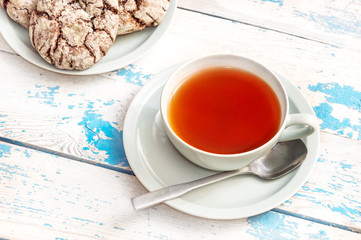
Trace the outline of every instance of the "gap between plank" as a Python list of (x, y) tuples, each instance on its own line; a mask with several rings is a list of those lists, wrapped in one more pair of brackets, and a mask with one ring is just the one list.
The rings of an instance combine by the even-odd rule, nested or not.
[(135, 176), (133, 172), (131, 170), (127, 170), (123, 169), (113, 166), (101, 163), (97, 163), (92, 161), (91, 160), (79, 157), (69, 154), (46, 148), (32, 144), (4, 137), (0, 137), (0, 141), (8, 143), (14, 145), (27, 148), (45, 153), (53, 155), (58, 156), (72, 160), (93, 165), (99, 167), (105, 168), (111, 170)]
[(287, 215), (301, 219), (306, 220), (320, 224), (337, 228), (348, 231), (356, 233), (361, 233), (361, 229), (360, 228), (356, 228), (348, 227), (343, 225), (330, 222), (318, 219), (300, 214), (291, 212), (284, 210), (276, 208), (275, 208), (271, 210), (270, 211), (282, 214)]

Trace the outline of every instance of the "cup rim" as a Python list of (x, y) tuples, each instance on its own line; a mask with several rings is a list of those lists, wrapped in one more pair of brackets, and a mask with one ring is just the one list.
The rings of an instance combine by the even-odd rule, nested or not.
[[(168, 134), (169, 133), (185, 146), (190, 149), (201, 154), (214, 157), (231, 158), (245, 156), (253, 154), (259, 151), (263, 148), (267, 148), (269, 145), (274, 143), (275, 139), (278, 139), (285, 127), (289, 110), (289, 102), (288, 98), (287, 93), (283, 84), (277, 75), (267, 67), (261, 63), (247, 57), (235, 54), (219, 53), (215, 54), (211, 54), (205, 55), (191, 59), (187, 61), (177, 68), (170, 76), (166, 82), (162, 89), (160, 101), (160, 111), (162, 120), (167, 129)], [(285, 103), (286, 103), (285, 112), (282, 124), (280, 124), (279, 128), (276, 134), (270, 139), (265, 143), (258, 147), (248, 151), (239, 153), (224, 154), (220, 153), (214, 153), (199, 149), (191, 145), (178, 136), (173, 130), (170, 125), (168, 120), (167, 111), (165, 107), (163, 102), (165, 97), (164, 93), (166, 88), (172, 81), (177, 74), (187, 66), (197, 61), (200, 61), (204, 59), (210, 58), (223, 57), (228, 57), (236, 57), (251, 62), (251, 63), (259, 66), (264, 69), (276, 79), (279, 83), (286, 100)], [(168, 106), (168, 104), (165, 105)]]

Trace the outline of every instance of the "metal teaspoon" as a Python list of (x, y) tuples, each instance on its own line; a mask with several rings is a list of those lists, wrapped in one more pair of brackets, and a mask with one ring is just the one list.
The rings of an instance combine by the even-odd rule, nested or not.
[(134, 209), (138, 210), (150, 207), (163, 202), (169, 200), (179, 197), (188, 192), (201, 187), (238, 175), (248, 174), (257, 176), (263, 179), (275, 179), (285, 175), (299, 166), (304, 160), (307, 154), (307, 149), (304, 143), (299, 139), (290, 141), (277, 143), (269, 153), (257, 159), (250, 164), (237, 170), (223, 172), (200, 179), (184, 183), (174, 185), (150, 192), (140, 196), (132, 198), (132, 201)]

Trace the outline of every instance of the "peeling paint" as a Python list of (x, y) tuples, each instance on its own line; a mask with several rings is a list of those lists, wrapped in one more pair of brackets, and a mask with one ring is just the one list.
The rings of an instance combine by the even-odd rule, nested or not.
[(283, 0), (261, 0), (262, 2), (266, 2), (277, 3), (279, 7), (282, 7), (283, 5)]
[(150, 74), (144, 74), (137, 66), (130, 64), (132, 65), (130, 65), (119, 70), (116, 73), (117, 76), (120, 76), (125, 78), (126, 82), (134, 84), (141, 86), (143, 86), (145, 81), (150, 79), (152, 75)]
[[(123, 167), (129, 167), (129, 164), (126, 158), (124, 149), (123, 144), (123, 131), (120, 131), (113, 126), (110, 122), (103, 120), (103, 116), (91, 108), (93, 108), (90, 104), (90, 110), (85, 111), (82, 121), (77, 124), (82, 126), (87, 140), (88, 144), (95, 147), (96, 149), (92, 148), (91, 150), (94, 154), (98, 154), (101, 152), (106, 152), (107, 157), (103, 160), (111, 165), (119, 165)], [(88, 147), (86, 150), (90, 150)]]
[(11, 146), (6, 145), (4, 144), (0, 144), (0, 157), (6, 157), (10, 155)]
[[(312, 11), (308, 13), (297, 10), (295, 10), (293, 14), (297, 17), (301, 17), (308, 20), (309, 21), (313, 22), (327, 31), (335, 33), (343, 34), (348, 33), (353, 33), (359, 35), (361, 35), (361, 21), (357, 20), (357, 18), (348, 19), (336, 16), (337, 15), (329, 15), (321, 14), (317, 12), (312, 12)], [(345, 12), (341, 15), (349, 14), (353, 14), (348, 12)]]
[[(352, 119), (351, 112), (353, 111), (357, 112), (361, 112), (361, 92), (357, 91), (353, 88), (349, 86), (344, 86), (337, 83), (319, 83), (316, 85), (309, 85), (308, 87), (311, 91), (324, 93), (326, 102), (324, 102), (317, 106), (313, 107), (314, 110), (318, 118), (322, 120), (320, 127), (323, 130), (328, 129), (334, 131), (336, 134), (356, 139), (361, 140), (361, 118), (357, 117)], [(346, 107), (350, 109), (350, 115), (345, 116), (341, 119), (335, 115), (334, 109), (335, 105), (332, 104), (338, 104), (342, 106)]]
[(263, 214), (258, 215), (247, 219), (247, 223), (251, 226), (246, 232), (261, 240), (285, 240), (299, 238), (298, 232), (297, 231), (298, 223), (293, 221), (287, 220), (285, 215), (269, 211)]
[(39, 104), (40, 103), (46, 104), (52, 107), (57, 107), (58, 105), (55, 100), (55, 95), (59, 93), (59, 86), (52, 87), (48, 87), (37, 85), (35, 85), (35, 86), (37, 90), (33, 92), (29, 90), (27, 93), (28, 94), (27, 97), (30, 98), (34, 98), (39, 100)]

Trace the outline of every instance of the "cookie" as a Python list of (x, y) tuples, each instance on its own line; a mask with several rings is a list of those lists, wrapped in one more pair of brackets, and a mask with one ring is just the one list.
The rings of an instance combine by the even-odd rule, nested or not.
[(49, 63), (60, 69), (77, 70), (84, 70), (89, 68), (102, 59), (106, 54), (112, 45), (116, 37), (119, 21), (118, 13), (119, 7), (117, 0), (38, 0), (37, 9), (33, 11), (30, 20), (29, 34), (31, 43), (41, 56)]
[(20, 24), (24, 27), (28, 29), (29, 27), (29, 21), (31, 14), (36, 7), (37, 0), (0, 0), (0, 5), (4, 8), (11, 19)]
[(122, 35), (137, 31), (143, 30), (146, 27), (159, 25), (162, 21), (170, 4), (170, 0), (119, 0), (119, 25), (117, 35)]

